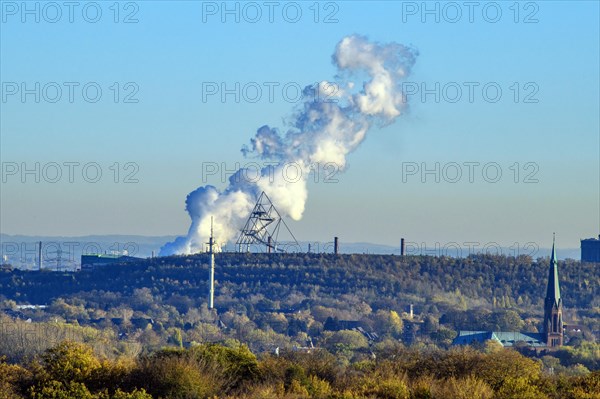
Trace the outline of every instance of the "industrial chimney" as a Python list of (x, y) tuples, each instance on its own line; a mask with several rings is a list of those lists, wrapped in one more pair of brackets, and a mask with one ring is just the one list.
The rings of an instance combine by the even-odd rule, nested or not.
[(334, 254), (337, 255), (339, 254), (339, 242), (338, 237), (334, 237)]
[(38, 251), (38, 271), (41, 271), (42, 267), (42, 241), (39, 242)]
[(405, 239), (403, 238), (401, 238), (400, 248), (400, 252), (401, 256), (404, 256), (405, 254)]

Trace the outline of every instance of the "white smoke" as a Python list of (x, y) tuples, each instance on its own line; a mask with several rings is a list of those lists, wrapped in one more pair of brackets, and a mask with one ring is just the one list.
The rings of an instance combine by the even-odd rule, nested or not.
[[(363, 141), (368, 130), (374, 123), (383, 124), (392, 123), (401, 113), (406, 103), (406, 99), (400, 88), (401, 80), (409, 74), (418, 54), (415, 50), (396, 43), (383, 45), (368, 41), (366, 37), (354, 35), (343, 39), (337, 44), (333, 60), (338, 69), (337, 83), (321, 82), (316, 89), (310, 86), (305, 89), (305, 101), (293, 116), (288, 130), (284, 135), (266, 125), (260, 128), (250, 142), (250, 147), (244, 146), (242, 152), (246, 155), (273, 162), (271, 166), (265, 167), (255, 179), (247, 179), (256, 171), (240, 170), (230, 177), (228, 186), (222, 191), (210, 185), (198, 188), (187, 196), (186, 209), (192, 221), (188, 234), (164, 245), (160, 250), (161, 255), (196, 253), (203, 250), (210, 235), (210, 218), (214, 216), (214, 234), (216, 243), (223, 244), (234, 239), (252, 210), (259, 195), (263, 191), (268, 195), (282, 215), (297, 220), (301, 219), (307, 198), (307, 179), (315, 165), (335, 165), (339, 171), (346, 167), (346, 156)], [(353, 80), (364, 79), (362, 86)]]

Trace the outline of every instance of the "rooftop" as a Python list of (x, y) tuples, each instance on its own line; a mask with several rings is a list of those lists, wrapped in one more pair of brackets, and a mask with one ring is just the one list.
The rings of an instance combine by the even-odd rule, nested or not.
[(596, 242), (600, 241), (600, 236), (599, 234), (598, 238), (593, 238), (581, 239), (582, 243), (584, 241), (592, 241), (592, 242), (596, 241)]
[(512, 347), (518, 342), (522, 342), (532, 347), (545, 347), (546, 345), (543, 334), (535, 333), (524, 333), (511, 331), (507, 332), (485, 331), (460, 331), (458, 336), (454, 340), (452, 345), (469, 345), (475, 343), (483, 343), (488, 340), (496, 341), (505, 347)]

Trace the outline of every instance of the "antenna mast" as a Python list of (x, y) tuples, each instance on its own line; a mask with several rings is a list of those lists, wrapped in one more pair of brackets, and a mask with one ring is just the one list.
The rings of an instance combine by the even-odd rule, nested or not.
[(215, 266), (214, 255), (214, 251), (213, 244), (214, 246), (213, 229), (213, 218), (211, 215), (211, 232), (209, 241), (210, 267), (210, 272), (209, 283), (210, 287), (209, 298), (209, 309), (214, 309), (214, 274)]
[(42, 241), (39, 241), (38, 246), (38, 271), (41, 271), (42, 267)]

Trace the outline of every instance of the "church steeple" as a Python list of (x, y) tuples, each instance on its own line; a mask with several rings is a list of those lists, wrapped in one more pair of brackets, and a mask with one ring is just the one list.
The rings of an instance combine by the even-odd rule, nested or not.
[(558, 276), (558, 267), (556, 254), (555, 247), (555, 240), (553, 237), (553, 243), (551, 256), (549, 270), (546, 299), (552, 299), (557, 307), (561, 298), (560, 291), (560, 286)]
[(560, 292), (560, 286), (559, 282), (557, 258), (555, 248), (555, 239), (553, 238), (552, 252), (549, 266), (547, 288), (544, 309), (544, 332), (546, 337), (548, 347), (563, 346), (563, 330), (562, 307), (562, 300)]

